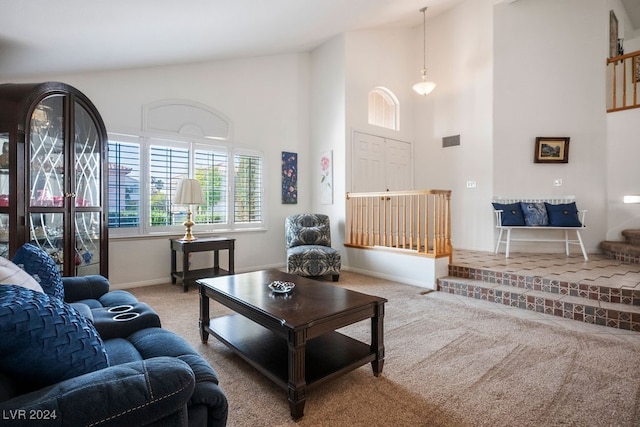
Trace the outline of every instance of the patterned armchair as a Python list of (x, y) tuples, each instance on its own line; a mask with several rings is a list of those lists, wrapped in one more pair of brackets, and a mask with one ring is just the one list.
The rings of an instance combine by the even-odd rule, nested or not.
[(287, 217), (285, 221), (285, 235), (287, 254), (287, 272), (303, 276), (315, 276), (332, 275), (333, 281), (338, 281), (341, 267), (341, 258), (339, 252), (331, 248), (330, 221), (328, 215), (318, 214), (295, 214)]

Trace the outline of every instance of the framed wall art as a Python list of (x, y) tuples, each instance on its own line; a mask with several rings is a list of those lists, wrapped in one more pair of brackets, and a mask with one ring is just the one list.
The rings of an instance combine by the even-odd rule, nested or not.
[(568, 163), (569, 143), (571, 138), (567, 137), (537, 137), (535, 144), (534, 163)]
[(282, 204), (297, 204), (297, 153), (282, 151), (282, 181), (281, 185), (282, 197)]
[(618, 20), (613, 10), (610, 10), (610, 52), (609, 54), (611, 58), (618, 56)]
[(320, 187), (321, 191), (320, 192), (321, 204), (333, 204), (333, 160), (332, 151), (330, 150), (321, 153), (320, 160)]

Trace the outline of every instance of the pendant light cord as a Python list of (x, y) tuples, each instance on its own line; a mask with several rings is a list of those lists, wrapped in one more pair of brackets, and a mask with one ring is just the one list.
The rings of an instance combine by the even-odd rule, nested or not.
[(426, 13), (427, 7), (425, 7), (420, 10), (423, 14), (423, 70), (427, 71), (426, 70)]

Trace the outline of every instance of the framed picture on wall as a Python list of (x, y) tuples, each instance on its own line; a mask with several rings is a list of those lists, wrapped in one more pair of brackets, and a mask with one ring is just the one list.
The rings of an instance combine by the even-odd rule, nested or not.
[(321, 152), (320, 159), (320, 177), (319, 181), (320, 187), (320, 194), (321, 204), (333, 204), (333, 161), (332, 150)]
[(571, 138), (567, 137), (537, 137), (535, 145), (534, 163), (568, 163), (569, 142)]
[(610, 10), (610, 52), (609, 57), (612, 58), (618, 56), (618, 21), (616, 16), (613, 10)]
[(282, 167), (282, 179), (281, 184), (282, 200), (282, 204), (297, 204), (298, 197), (297, 188), (297, 175), (298, 173), (297, 169), (298, 165), (297, 158), (297, 153), (291, 152), (284, 152), (283, 150), (281, 163)]

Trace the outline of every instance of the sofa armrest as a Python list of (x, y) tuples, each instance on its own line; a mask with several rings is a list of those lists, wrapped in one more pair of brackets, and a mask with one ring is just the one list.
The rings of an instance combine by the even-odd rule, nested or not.
[(64, 288), (65, 302), (74, 302), (89, 299), (98, 299), (109, 291), (109, 282), (107, 278), (99, 275), (89, 275), (87, 276), (63, 277), (62, 280)]
[(121, 364), (69, 379), (53, 385), (0, 403), (0, 411), (9, 418), (3, 420), (7, 426), (44, 426), (91, 425), (112, 426), (133, 425), (142, 426), (167, 418), (184, 420), (186, 416), (185, 408), (195, 388), (195, 377), (187, 363), (170, 357), (158, 357), (145, 360)]
[[(217, 383), (209, 381), (197, 382), (195, 388), (194, 392), (188, 404), (189, 408), (189, 419), (191, 425), (205, 425), (208, 427), (223, 427), (227, 425), (228, 411), (228, 402), (224, 393)], [(199, 422), (196, 421), (201, 418)]]

